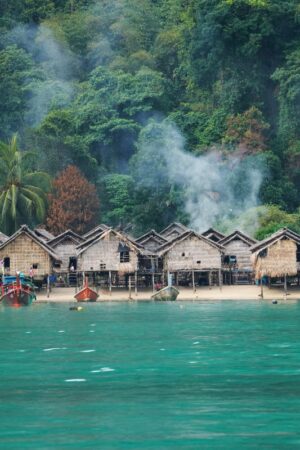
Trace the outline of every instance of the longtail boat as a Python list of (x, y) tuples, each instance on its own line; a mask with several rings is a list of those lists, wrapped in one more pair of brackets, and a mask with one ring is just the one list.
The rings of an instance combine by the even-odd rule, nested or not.
[(90, 288), (89, 289), (88, 283), (88, 279), (86, 276), (83, 288), (74, 296), (77, 301), (80, 302), (94, 302), (96, 301), (98, 297), (98, 293)]
[(5, 276), (1, 288), (1, 295), (0, 302), (5, 305), (13, 307), (28, 306), (37, 299), (34, 291), (34, 285), (32, 282), (31, 278), (25, 276), (21, 274), (17, 274), (16, 276)]
[(161, 289), (151, 296), (152, 299), (158, 301), (174, 301), (176, 300), (178, 295), (179, 295), (179, 290), (172, 286), (168, 286), (162, 289)]

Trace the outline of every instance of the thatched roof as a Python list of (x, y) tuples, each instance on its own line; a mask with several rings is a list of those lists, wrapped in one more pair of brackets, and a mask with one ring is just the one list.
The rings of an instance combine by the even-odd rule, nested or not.
[(286, 275), (293, 275), (297, 274), (297, 246), (300, 245), (300, 236), (288, 229), (284, 228), (273, 234), (269, 237), (251, 247), (251, 250), (253, 254), (253, 260), (256, 276), (259, 277), (266, 275), (272, 277), (280, 277)]
[(219, 241), (219, 244), (223, 245), (224, 247), (234, 240), (240, 240), (242, 241), (250, 247), (257, 243), (257, 240), (256, 240), (249, 236), (245, 234), (238, 230), (236, 230), (230, 234)]
[(26, 235), (27, 236), (31, 239), (38, 245), (43, 248), (43, 250), (49, 254), (53, 259), (57, 261), (61, 261), (57, 254), (56, 254), (50, 246), (37, 236), (35, 232), (30, 229), (27, 225), (22, 225), (16, 232), (3, 243), (0, 246), (0, 250), (2, 250), (3, 249), (17, 238), (22, 235)]
[(224, 247), (218, 243), (216, 243), (201, 235), (192, 230), (187, 230), (187, 231), (167, 242), (159, 247), (157, 251), (158, 256), (162, 256), (172, 249), (172, 248), (180, 242), (181, 242), (189, 238), (194, 236), (211, 246), (217, 249), (222, 252), (224, 251)]
[(110, 227), (104, 224), (100, 224), (92, 229), (86, 233), (82, 235), (83, 238), (87, 240), (91, 238), (93, 236), (99, 235), (105, 231), (106, 230), (110, 229)]
[(300, 235), (287, 228), (282, 228), (265, 239), (261, 241), (259, 241), (251, 247), (251, 249), (252, 253), (256, 253), (257, 251), (262, 250), (267, 248), (273, 243), (284, 238), (287, 238), (293, 240), (298, 244), (300, 244)]
[(153, 239), (158, 243), (161, 245), (169, 240), (163, 236), (155, 231), (156, 230), (152, 229), (135, 240), (135, 242), (142, 244), (142, 245), (150, 239), (152, 238)]
[(189, 230), (188, 229), (188, 228), (182, 224), (178, 222), (173, 222), (160, 232), (159, 234), (164, 237), (168, 239), (168, 235), (169, 236), (175, 232), (178, 236), (179, 235)]
[(133, 242), (133, 241), (123, 234), (111, 228), (105, 231), (101, 234), (97, 236), (93, 237), (93, 238), (78, 245), (76, 248), (78, 252), (78, 255), (84, 253), (87, 249), (91, 247), (101, 240), (108, 239), (109, 239), (110, 235), (112, 234), (120, 240), (120, 242), (124, 243), (130, 250), (138, 254), (147, 254), (140, 245), (137, 244)]
[(3, 233), (1, 231), (0, 233), (0, 244), (5, 242), (5, 241), (9, 239), (9, 237)]
[(209, 228), (209, 229), (202, 233), (201, 232), (202, 236), (203, 236), (215, 242), (219, 242), (221, 239), (225, 238), (225, 235), (216, 230), (212, 228)]
[(151, 230), (141, 236), (135, 240), (136, 243), (142, 246), (147, 249), (148, 247), (150, 248), (152, 242), (152, 247), (154, 242), (155, 250), (163, 244), (169, 241), (168, 240), (168, 239), (162, 236), (154, 230)]
[(38, 227), (33, 230), (34, 232), (38, 237), (39, 238), (45, 242), (47, 242), (55, 237), (54, 236), (54, 235), (50, 233), (50, 232), (43, 228)]
[(81, 244), (79, 243), (84, 242), (84, 238), (69, 229), (69, 230), (66, 231), (55, 237), (47, 242), (48, 245), (52, 247), (56, 247), (57, 245), (61, 244), (65, 241), (71, 241), (76, 245)]

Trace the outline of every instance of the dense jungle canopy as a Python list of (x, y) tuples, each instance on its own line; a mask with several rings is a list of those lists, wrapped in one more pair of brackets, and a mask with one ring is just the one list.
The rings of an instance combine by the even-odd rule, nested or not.
[[(34, 155), (26, 163), (26, 173), (47, 173), (54, 181), (69, 165), (74, 165), (96, 188), (100, 203), (99, 220), (114, 226), (132, 224), (131, 232), (137, 234), (154, 227), (159, 230), (175, 219), (194, 225), (201, 222), (191, 222), (191, 211), (206, 215), (204, 198), (217, 205), (211, 225), (222, 227), (258, 220), (256, 231), (261, 238), (283, 225), (300, 232), (300, 5), (298, 0), (18, 0), (11, 2), (0, 0), (0, 141), (6, 146), (17, 133), (19, 149)], [(219, 164), (230, 168), (217, 179), (211, 173), (211, 166), (199, 165), (195, 176), (197, 190), (178, 171), (170, 170), (170, 161), (181, 163), (173, 152), (179, 139), (182, 151), (195, 158), (188, 161), (207, 161), (206, 157), (213, 152)], [(34, 226), (41, 219), (22, 210), (22, 219)], [(7, 192), (7, 173), (0, 171), (0, 192)], [(171, 126), (177, 131), (167, 142), (164, 130)], [(10, 197), (6, 197), (5, 212), (10, 208)], [(232, 188), (224, 201), (223, 196), (229, 184)], [(211, 177), (210, 182), (197, 184), (199, 180)], [(230, 202), (240, 205), (240, 209), (231, 208)], [(218, 204), (226, 205), (219, 215)], [(251, 201), (243, 201), (250, 193)], [(15, 231), (17, 223), (7, 231)], [(231, 170), (238, 163), (239, 170)], [(253, 182), (259, 187), (252, 190)]]

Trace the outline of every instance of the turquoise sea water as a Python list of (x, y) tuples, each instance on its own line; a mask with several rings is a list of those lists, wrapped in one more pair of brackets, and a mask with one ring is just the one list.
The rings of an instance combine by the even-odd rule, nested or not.
[(69, 305), (39, 304), (19, 309), (0, 307), (0, 448), (7, 449), (184, 449), (300, 449), (300, 302), (291, 302), (275, 305), (265, 302), (225, 301), (221, 302), (153, 303), (111, 303), (86, 305), (83, 312), (69, 311)]

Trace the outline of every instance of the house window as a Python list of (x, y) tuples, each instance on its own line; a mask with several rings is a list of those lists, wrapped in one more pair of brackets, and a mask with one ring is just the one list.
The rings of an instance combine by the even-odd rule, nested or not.
[(54, 261), (54, 265), (53, 263), (54, 268), (58, 268), (57, 269), (61, 268), (61, 263), (58, 261)]
[(120, 262), (129, 262), (129, 251), (125, 250), (127, 251), (120, 252)]
[(4, 260), (4, 267), (5, 269), (9, 269), (10, 267), (10, 259), (9, 257), (5, 257)]
[(37, 263), (33, 263), (32, 265), (32, 269), (38, 269), (39, 264)]
[(183, 252), (181, 256), (184, 257), (185, 257), (185, 253)]
[(233, 265), (237, 263), (237, 257), (234, 255), (225, 255), (224, 258), (224, 264)]
[(106, 268), (106, 264), (104, 263), (100, 263), (100, 270), (105, 270)]

